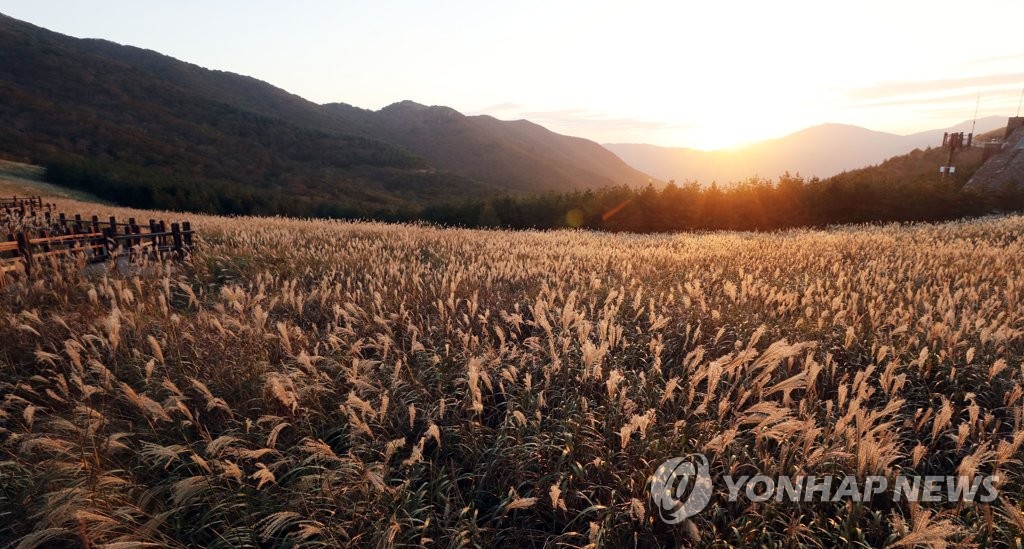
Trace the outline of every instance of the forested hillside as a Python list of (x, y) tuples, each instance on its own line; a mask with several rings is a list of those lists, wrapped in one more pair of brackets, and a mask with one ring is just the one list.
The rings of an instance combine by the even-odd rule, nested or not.
[(203, 68), (155, 52), (105, 41), (72, 38), (0, 15), (0, 120), (0, 157), (49, 166), (50, 181), (80, 188), (126, 205), (215, 212), (355, 217), (383, 217), (444, 201), (509, 192), (586, 189), (618, 184), (641, 185), (650, 179), (591, 141), (559, 135), (525, 121), (504, 123), (488, 117), (467, 117), (451, 109), (403, 103), (375, 112), (338, 104), (321, 106), (254, 78)]

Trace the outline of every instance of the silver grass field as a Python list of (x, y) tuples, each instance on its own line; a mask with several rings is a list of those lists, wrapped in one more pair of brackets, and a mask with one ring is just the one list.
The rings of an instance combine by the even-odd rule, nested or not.
[[(200, 242), (189, 259), (86, 267), (83, 260), (53, 261), (43, 277), (14, 277), (0, 295), (0, 540), (14, 547), (389, 547), (393, 546), (708, 547), (1023, 547), (1022, 462), (1024, 451), (1024, 217), (1006, 217), (942, 224), (863, 226), (766, 234), (728, 233), (647, 236), (588, 233), (475, 231), (408, 225), (190, 216)], [(663, 525), (650, 505), (647, 483), (661, 461), (694, 452), (708, 456), (713, 475), (998, 475), (999, 498), (991, 503), (732, 502), (716, 497), (708, 509), (678, 525)], [(153, 217), (144, 212), (65, 200), (58, 204), (69, 213)]]

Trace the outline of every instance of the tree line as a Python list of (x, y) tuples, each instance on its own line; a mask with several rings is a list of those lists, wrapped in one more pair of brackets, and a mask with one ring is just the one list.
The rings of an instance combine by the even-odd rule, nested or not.
[(83, 190), (126, 206), (224, 214), (365, 219), (396, 222), (423, 221), (439, 225), (475, 228), (536, 229), (578, 228), (618, 232), (624, 231), (640, 233), (713, 230), (745, 230), (762, 231), (852, 223), (885, 222), (940, 221), (993, 213), (1024, 210), (1024, 192), (1013, 186), (981, 193), (965, 189), (964, 184), (980, 163), (980, 158), (972, 161), (954, 177), (943, 179), (931, 170), (941, 149), (912, 152), (875, 167), (848, 172), (826, 179), (800, 177), (786, 173), (774, 180), (754, 177), (738, 184), (704, 186), (694, 182), (637, 188), (622, 186), (575, 192), (474, 197), (446, 202), (430, 202), (418, 207), (353, 207), (351, 203), (326, 195), (316, 200), (230, 181), (177, 176), (132, 167), (82, 163), (58, 163), (47, 166), (46, 177), (51, 182)]
[(616, 232), (623, 231), (640, 233), (708, 230), (742, 230), (763, 231), (802, 227), (819, 227), (836, 224), (878, 222), (941, 221), (1005, 211), (1020, 211), (1024, 206), (1024, 193), (1011, 187), (991, 194), (973, 193), (948, 182), (909, 182), (899, 183), (837, 178), (822, 180), (785, 175), (777, 180), (755, 179), (727, 187), (671, 183), (660, 189), (651, 186), (641, 189), (622, 187), (571, 193), (555, 193), (526, 197), (505, 197), (426, 207), (420, 218), (435, 223), (483, 228), (546, 229), (575, 227)]

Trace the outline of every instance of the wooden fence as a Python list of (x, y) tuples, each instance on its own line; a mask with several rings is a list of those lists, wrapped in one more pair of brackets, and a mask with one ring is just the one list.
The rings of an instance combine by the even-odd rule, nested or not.
[(51, 224), (51, 218), (56, 210), (56, 205), (51, 203), (44, 203), (41, 197), (18, 197), (6, 198), (0, 197), (0, 225), (28, 225), (41, 226)]
[(102, 222), (96, 215), (85, 221), (79, 214), (70, 219), (61, 213), (55, 218), (45, 211), (48, 229), (28, 230), (7, 234), (6, 241), (0, 241), (0, 284), (6, 272), (20, 270), (31, 276), (39, 261), (47, 257), (83, 255), (89, 262), (102, 262), (118, 255), (129, 256), (171, 254), (178, 258), (183, 258), (193, 246), (193, 232), (189, 222), (167, 224), (163, 221), (151, 220), (145, 225), (139, 225), (133, 217), (126, 222), (120, 222), (113, 216)]
[(14, 196), (10, 198), (0, 197), (0, 208), (33, 208), (37, 207), (41, 209), (44, 205), (42, 197), (38, 196), (26, 197), (20, 197)]

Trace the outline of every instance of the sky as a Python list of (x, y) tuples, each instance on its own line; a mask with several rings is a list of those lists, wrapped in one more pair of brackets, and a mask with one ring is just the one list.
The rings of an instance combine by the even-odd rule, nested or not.
[(289, 1), (238, 0), (157, 2), (148, 0), (0, 0), (1, 13), (65, 34), (104, 39), (154, 50), (206, 67), (253, 76), (318, 103), (341, 102), (375, 110), (406, 98), (427, 105), (447, 105), (467, 114), (488, 114), (504, 120), (526, 118), (561, 133), (608, 143), (630, 142), (707, 149), (725, 148), (783, 135), (821, 123), (844, 123), (900, 134), (946, 127), (975, 117), (1015, 115), (1024, 89), (1024, 0), (928, 1), (907, 0), (813, 1), (555, 1)]

